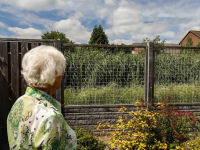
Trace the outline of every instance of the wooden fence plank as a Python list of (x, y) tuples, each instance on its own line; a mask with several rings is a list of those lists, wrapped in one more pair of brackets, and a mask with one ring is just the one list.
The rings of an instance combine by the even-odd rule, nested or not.
[(11, 60), (11, 96), (12, 94), (11, 98), (14, 103), (19, 96), (19, 61), (18, 57), (19, 53), (18, 46), (18, 42), (11, 42), (10, 44)]
[(9, 84), (10, 84), (8, 72), (8, 64), (9, 66), (8, 57), (8, 44), (10, 43), (4, 42), (0, 42), (0, 74), (1, 80), (0, 87), (1, 85), (0, 102), (0, 117), (1, 121), (0, 122), (0, 126), (2, 127), (2, 131), (0, 137), (0, 144), (3, 143), (7, 142), (7, 131), (6, 124), (8, 114), (12, 105), (12, 103), (8, 100), (9, 90)]
[[(57, 90), (55, 94), (55, 98), (61, 103), (61, 110), (64, 106), (64, 77), (62, 80), (61, 87)], [(53, 43), (55, 45), (52, 45), (58, 49), (58, 50), (62, 52), (61, 42), (59, 41), (57, 41)]]
[(48, 43), (49, 46), (54, 46), (54, 43)]
[(42, 42), (41, 45), (48, 45), (50, 44), (46, 42)]
[[(21, 45), (21, 60), (22, 60), (24, 56), (28, 51), (28, 42), (22, 42)], [(21, 94), (22, 96), (25, 92), (27, 87), (27, 84), (22, 74), (21, 79)]]
[(12, 38), (0, 38), (0, 41), (8, 41), (6, 42), (11, 41), (25, 42), (23, 41), (28, 42), (28, 41), (31, 42), (53, 42), (57, 40), (53, 39), (26, 39)]
[(153, 44), (152, 42), (148, 42), (147, 44), (148, 48), (148, 58), (147, 62), (148, 60), (147, 64), (148, 62), (147, 75), (147, 106), (148, 108), (149, 104), (153, 104), (154, 92), (154, 57)]
[(35, 47), (39, 46), (39, 43), (38, 42), (35, 42), (31, 43), (31, 49), (35, 48)]
[(75, 47), (73, 46), (78, 47), (110, 47), (125, 48), (131, 48), (129, 47), (133, 48), (137, 47), (135, 48), (146, 48), (146, 45), (137, 44), (139, 45), (135, 44), (136, 45), (109, 45), (101, 44), (103, 45), (98, 44), (100, 45), (92, 44), (69, 44), (63, 43), (63, 46), (66, 47)]

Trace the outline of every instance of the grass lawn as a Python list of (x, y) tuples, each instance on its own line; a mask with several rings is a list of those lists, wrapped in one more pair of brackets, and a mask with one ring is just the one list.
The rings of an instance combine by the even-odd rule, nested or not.
[[(144, 100), (144, 86), (139, 85), (135, 85), (123, 87), (118, 86), (116, 83), (110, 83), (110, 84), (106, 86), (92, 87), (84, 87), (80, 89), (69, 88), (65, 89), (64, 93), (65, 97), (65, 105), (85, 105), (98, 104), (96, 105), (105, 104), (134, 104), (137, 99), (138, 101), (138, 99), (142, 101)], [(156, 102), (160, 102), (167, 97), (171, 90), (172, 98), (174, 98), (174, 103), (188, 103), (199, 102), (200, 100), (200, 86), (197, 84), (169, 84), (167, 85), (155, 85), (154, 89), (155, 101)]]

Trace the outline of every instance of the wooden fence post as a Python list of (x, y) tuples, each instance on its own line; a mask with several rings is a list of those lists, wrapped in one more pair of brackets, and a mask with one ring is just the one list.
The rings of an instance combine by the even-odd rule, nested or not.
[[(61, 103), (61, 111), (63, 114), (64, 102), (64, 78), (63, 76), (60, 89), (56, 91), (55, 96), (57, 100)], [(54, 42), (54, 46), (60, 51), (63, 53), (62, 46), (62, 44), (60, 40), (58, 40)]]
[(0, 85), (1, 89), (0, 97), (0, 107), (1, 105), (0, 112), (1, 119), (0, 124), (0, 146), (2, 143), (6, 143), (8, 142), (7, 133), (7, 122), (6, 124), (8, 114), (12, 105), (12, 102), (8, 99), (9, 95), (9, 87), (10, 83), (9, 74), (9, 59), (8, 55), (9, 51), (9, 47), (10, 43), (6, 42), (1, 42), (0, 40), (0, 73), (1, 81)]
[(147, 66), (146, 75), (146, 96), (147, 108), (148, 108), (150, 103), (151, 104), (153, 105), (154, 104), (153, 100), (154, 96), (154, 53), (153, 44), (152, 42), (148, 42), (147, 45), (148, 46), (147, 51), (148, 49), (147, 54), (147, 61), (146, 59), (147, 63), (146, 61)]

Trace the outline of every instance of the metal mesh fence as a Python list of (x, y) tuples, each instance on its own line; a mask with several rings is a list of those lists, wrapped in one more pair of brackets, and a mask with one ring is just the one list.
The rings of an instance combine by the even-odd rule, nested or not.
[(137, 99), (144, 100), (144, 69), (145, 61), (144, 50), (141, 48), (136, 49), (136, 53), (140, 50), (140, 54), (135, 54), (135, 47), (102, 47), (104, 48), (96, 47), (85, 47), (77, 46), (75, 47), (64, 47), (64, 54), (66, 58), (66, 70), (64, 80), (64, 91), (65, 105), (86, 105), (117, 104), (133, 104)]
[(189, 103), (200, 102), (200, 52), (200, 48), (193, 49), (181, 47), (177, 48), (173, 47), (169, 48), (163, 48), (159, 50), (159, 46), (154, 48), (158, 50), (155, 52), (154, 73), (154, 102), (160, 102), (164, 100), (168, 100), (171, 99), (173, 103)]

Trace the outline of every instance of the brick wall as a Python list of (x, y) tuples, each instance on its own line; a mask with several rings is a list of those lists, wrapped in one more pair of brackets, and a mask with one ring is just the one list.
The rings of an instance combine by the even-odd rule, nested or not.
[[(81, 126), (85, 129), (90, 128), (94, 129), (95, 133), (101, 135), (102, 133), (97, 130), (96, 129), (96, 123), (94, 122), (99, 122), (103, 123), (106, 122), (112, 124), (116, 124), (116, 120), (117, 121), (120, 114), (118, 111), (122, 106), (125, 106), (126, 107), (128, 111), (135, 111), (136, 109), (137, 108), (133, 105), (98, 105), (84, 106), (78, 105), (80, 106), (65, 106), (64, 111), (64, 115), (65, 119), (67, 122), (73, 129), (78, 127)], [(185, 111), (193, 111), (197, 116), (197, 118), (200, 117), (200, 103), (198, 104), (177, 104), (176, 106), (176, 110)]]
[(190, 32), (187, 36), (183, 39), (182, 44), (183, 45), (185, 46), (187, 42), (187, 38), (189, 37), (192, 38), (193, 42), (193, 46), (195, 46), (199, 43), (197, 42), (200, 42), (200, 40), (197, 36)]

